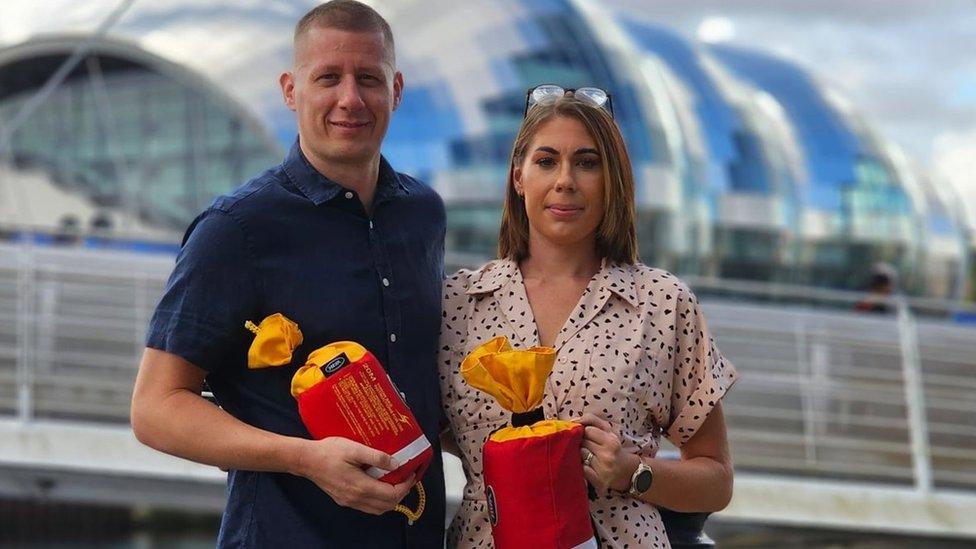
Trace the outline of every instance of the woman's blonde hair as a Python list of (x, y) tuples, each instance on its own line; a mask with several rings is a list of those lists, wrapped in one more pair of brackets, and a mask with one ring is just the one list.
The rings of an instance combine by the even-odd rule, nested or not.
[(596, 250), (599, 256), (614, 262), (632, 264), (638, 261), (635, 220), (636, 216), (633, 172), (624, 141), (616, 124), (608, 113), (601, 108), (590, 106), (568, 93), (553, 102), (532, 106), (524, 119), (513, 146), (506, 189), (498, 246), (498, 257), (519, 261), (529, 256), (529, 224), (523, 198), (517, 194), (514, 183), (514, 171), (525, 159), (527, 150), (538, 129), (546, 122), (559, 116), (575, 119), (581, 122), (595, 141), (601, 160), (605, 187), (602, 219), (597, 229)]

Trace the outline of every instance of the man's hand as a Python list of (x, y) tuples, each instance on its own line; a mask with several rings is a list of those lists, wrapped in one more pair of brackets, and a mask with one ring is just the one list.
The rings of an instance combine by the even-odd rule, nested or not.
[(413, 476), (400, 484), (391, 485), (373, 478), (366, 474), (365, 470), (373, 466), (386, 470), (393, 470), (398, 466), (390, 455), (345, 438), (329, 437), (318, 441), (308, 441), (300, 453), (296, 473), (309, 479), (327, 493), (340, 505), (375, 515), (380, 515), (393, 509), (407, 494), (415, 482)]

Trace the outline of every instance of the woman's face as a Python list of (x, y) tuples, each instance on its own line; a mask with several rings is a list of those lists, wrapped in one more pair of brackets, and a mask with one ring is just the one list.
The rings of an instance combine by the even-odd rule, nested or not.
[(516, 189), (523, 197), (529, 223), (530, 247), (542, 245), (571, 246), (591, 243), (595, 244), (596, 233), (603, 216), (604, 188), (603, 162), (595, 143), (583, 124), (574, 118), (557, 116), (539, 126), (526, 151), (524, 161), (513, 171), (513, 180)]

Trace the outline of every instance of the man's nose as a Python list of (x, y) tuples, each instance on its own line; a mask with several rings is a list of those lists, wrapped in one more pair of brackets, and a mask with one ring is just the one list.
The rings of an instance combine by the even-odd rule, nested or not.
[(358, 84), (354, 78), (345, 78), (340, 85), (338, 106), (343, 109), (354, 110), (360, 109), (364, 106), (364, 102)]

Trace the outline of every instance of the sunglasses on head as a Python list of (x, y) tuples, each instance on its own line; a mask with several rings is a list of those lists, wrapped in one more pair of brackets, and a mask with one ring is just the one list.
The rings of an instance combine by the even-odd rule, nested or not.
[(565, 88), (552, 84), (543, 84), (529, 89), (526, 93), (526, 101), (523, 115), (523, 119), (531, 107), (541, 104), (549, 104), (566, 95), (567, 92), (572, 93), (575, 98), (590, 106), (604, 109), (613, 118), (613, 113), (611, 97), (607, 91), (595, 87)]

